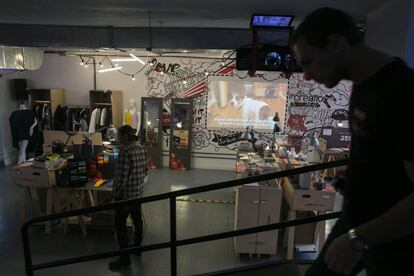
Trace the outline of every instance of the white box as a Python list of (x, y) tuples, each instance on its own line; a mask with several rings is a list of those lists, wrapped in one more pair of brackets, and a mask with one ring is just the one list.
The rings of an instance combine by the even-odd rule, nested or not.
[(328, 192), (316, 190), (311, 190), (295, 189), (287, 177), (282, 179), (282, 184), (284, 196), (287, 201), (289, 205), (291, 210), (312, 211), (331, 211), (334, 209), (335, 199), (335, 193)]
[(56, 184), (55, 170), (51, 169), (41, 168), (36, 168), (31, 166), (31, 162), (26, 162), (14, 168), (14, 181), (16, 185), (24, 187), (46, 187), (55, 186)]

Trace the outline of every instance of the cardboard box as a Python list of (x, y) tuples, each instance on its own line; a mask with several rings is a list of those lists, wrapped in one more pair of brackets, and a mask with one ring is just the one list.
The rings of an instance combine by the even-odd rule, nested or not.
[[(295, 232), (294, 243), (297, 244), (314, 244), (315, 240), (315, 233), (317, 222), (312, 222), (314, 223), (310, 223), (296, 226), (295, 228)], [(308, 211), (299, 211), (297, 212), (296, 213), (296, 219), (311, 217), (315, 216), (314, 212)]]
[(286, 177), (281, 179), (283, 190), (284, 196), (289, 205), (291, 210), (310, 211), (330, 211), (334, 209), (335, 197), (335, 193), (328, 192), (316, 190), (309, 190), (299, 189), (293, 186), (289, 179)]
[(36, 168), (32, 166), (32, 162), (27, 162), (13, 168), (15, 172), (14, 175), (14, 181), (16, 185), (24, 187), (46, 187), (55, 186), (56, 184), (55, 169)]

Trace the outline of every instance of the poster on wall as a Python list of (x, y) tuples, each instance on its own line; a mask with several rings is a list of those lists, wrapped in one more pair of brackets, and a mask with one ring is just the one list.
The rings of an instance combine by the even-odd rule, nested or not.
[(352, 86), (352, 83), (348, 81), (341, 81), (336, 87), (329, 89), (322, 85), (311, 81), (305, 81), (302, 74), (293, 74), (289, 81), (287, 105), (288, 106), (287, 113), (287, 133), (300, 136), (310, 129), (315, 129), (325, 127), (337, 127), (340, 123), (346, 130), (348, 127), (347, 115)]
[(212, 76), (209, 80), (209, 85), (207, 107), (207, 127), (210, 129), (219, 129), (224, 128), (237, 130), (244, 129), (248, 126), (252, 126), (256, 130), (267, 132), (272, 132), (274, 125), (273, 117), (278, 111), (281, 127), (285, 122), (288, 82), (284, 79), (272, 82), (257, 78), (251, 78), (244, 80), (232, 77)]

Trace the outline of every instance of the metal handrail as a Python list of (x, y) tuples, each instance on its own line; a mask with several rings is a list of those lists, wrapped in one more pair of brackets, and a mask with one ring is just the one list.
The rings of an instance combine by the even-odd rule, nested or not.
[[(24, 251), (26, 275), (32, 276), (34, 271), (47, 268), (99, 259), (116, 256), (126, 253), (141, 252), (165, 248), (171, 248), (171, 275), (177, 275), (177, 246), (180, 246), (209, 241), (260, 232), (272, 230), (331, 219), (339, 217), (340, 212), (331, 213), (312, 217), (249, 228), (193, 238), (181, 240), (177, 240), (176, 233), (176, 198), (181, 196), (211, 191), (238, 186), (254, 182), (262, 181), (284, 177), (341, 166), (347, 165), (349, 159), (343, 159), (330, 162), (302, 167), (245, 178), (233, 180), (192, 188), (175, 191), (147, 197), (120, 201), (104, 205), (75, 210), (33, 218), (24, 223), (21, 229)], [(107, 210), (129, 205), (146, 203), (166, 199), (170, 199), (170, 241), (168, 242), (137, 247), (133, 247), (96, 254), (89, 255), (33, 265), (32, 260), (30, 244), (28, 233), (28, 227), (36, 223), (43, 222), (100, 211)]]

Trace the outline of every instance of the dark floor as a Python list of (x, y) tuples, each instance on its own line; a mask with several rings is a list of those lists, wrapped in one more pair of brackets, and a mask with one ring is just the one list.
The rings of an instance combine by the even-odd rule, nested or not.
[[(37, 226), (32, 229), (31, 234), (33, 258), (34, 264), (43, 262), (113, 250), (118, 247), (111, 227), (87, 227), (88, 235), (84, 237), (78, 225), (70, 226), (65, 236), (62, 226), (56, 225), (50, 234), (45, 234), (43, 227)], [(21, 213), (23, 198), (23, 189), (13, 185), (11, 172), (11, 168), (1, 168), (0, 177), (3, 181), (0, 187), (0, 192), (3, 196), (0, 202), (0, 267), (1, 275), (24, 275), (24, 263), (22, 245), (20, 235)], [(233, 239), (221, 240), (178, 248), (178, 269), (179, 275), (186, 275), (199, 274), (261, 262), (275, 260), (284, 256), (283, 248), (279, 247), (278, 255), (267, 258), (240, 258), (234, 254)], [(177, 234), (179, 239), (232, 230), (234, 223), (234, 204), (204, 203), (177, 201)], [(38, 271), (33, 275), (158, 275), (170, 275), (169, 250), (158, 250), (143, 253), (141, 257), (132, 257), (133, 263), (130, 270), (121, 273), (108, 271), (107, 265), (110, 260), (106, 259)], [(145, 196), (233, 179), (236, 174), (232, 171), (202, 170), (197, 169), (187, 172), (178, 172), (165, 169), (150, 171), (148, 184), (145, 189)], [(159, 201), (159, 202), (144, 204), (143, 209), (146, 224), (144, 238), (144, 244), (158, 243), (168, 241), (169, 237), (169, 201)], [(191, 198), (234, 201), (233, 188), (201, 194), (192, 195)]]

